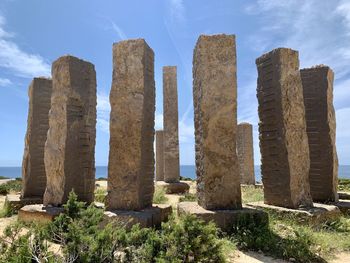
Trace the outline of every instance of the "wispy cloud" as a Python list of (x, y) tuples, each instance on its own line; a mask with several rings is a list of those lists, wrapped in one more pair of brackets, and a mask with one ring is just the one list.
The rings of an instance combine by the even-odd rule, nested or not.
[(104, 132), (109, 134), (109, 128), (110, 110), (111, 110), (110, 107), (109, 99), (108, 95), (102, 93), (98, 93), (97, 96), (97, 126)]
[(13, 38), (14, 34), (5, 30), (6, 20), (3, 16), (0, 15), (0, 67), (10, 70), (14, 75), (22, 77), (46, 76), (50, 76), (50, 66), (40, 55), (28, 53), (20, 48), (17, 43), (15, 43)]
[(4, 78), (0, 78), (0, 87), (3, 87), (11, 85), (13, 83), (8, 79)]
[(184, 22), (185, 20), (185, 9), (184, 5), (183, 0), (171, 0), (170, 3), (170, 13), (173, 20), (174, 21), (180, 22)]
[(121, 41), (122, 40), (126, 40), (127, 38), (127, 36), (121, 28), (116, 24), (112, 21), (110, 20), (112, 28), (117, 34)]

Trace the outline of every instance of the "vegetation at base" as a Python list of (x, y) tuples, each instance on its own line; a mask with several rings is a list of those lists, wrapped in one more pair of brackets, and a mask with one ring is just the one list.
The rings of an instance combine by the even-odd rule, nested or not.
[(7, 203), (5, 201), (5, 203), (0, 211), (0, 218), (9, 217), (11, 217), (14, 213), (15, 215), (15, 212), (11, 206)]
[(22, 188), (22, 184), (21, 180), (19, 180), (15, 179), (17, 180), (12, 180), (0, 185), (0, 195), (6, 195), (10, 193), (15, 193), (20, 192)]
[(180, 181), (195, 181), (197, 180), (187, 177), (180, 176)]
[(103, 177), (99, 177), (98, 179), (97, 177), (97, 181), (107, 181), (107, 178)]
[(192, 193), (185, 193), (185, 195), (180, 197), (179, 200), (179, 202), (183, 202), (187, 201), (192, 202), (197, 201), (197, 195)]
[(107, 193), (105, 189), (101, 188), (97, 188), (95, 191), (94, 195), (95, 197), (95, 201), (98, 202), (104, 203), (105, 199)]
[(153, 203), (158, 204), (163, 204), (167, 203), (168, 199), (165, 195), (166, 193), (166, 191), (164, 187), (155, 187), (155, 189), (153, 197)]
[(0, 176), (0, 180), (6, 179), (10, 179), (9, 178), (4, 176)]
[(343, 191), (345, 191), (350, 192), (350, 179), (340, 178), (338, 181), (338, 190)]
[(77, 201), (77, 196), (71, 192), (68, 202), (64, 207), (64, 213), (57, 217), (53, 222), (46, 225), (32, 225), (27, 228), (17, 223), (6, 228), (4, 236), (0, 238), (0, 262), (90, 262), (179, 262), (224, 262), (224, 243), (219, 237), (218, 231), (214, 224), (207, 224), (193, 216), (186, 216), (178, 219), (172, 218), (166, 223), (162, 224), (161, 229), (157, 230), (152, 228), (140, 228), (137, 224), (129, 230), (115, 224), (111, 224), (101, 227), (103, 216), (103, 210), (90, 206), (86, 208), (85, 204)]
[(255, 186), (244, 186), (246, 187), (242, 188), (242, 202), (245, 203), (256, 202), (265, 200), (264, 199), (263, 194), (263, 190), (260, 188), (255, 188)]

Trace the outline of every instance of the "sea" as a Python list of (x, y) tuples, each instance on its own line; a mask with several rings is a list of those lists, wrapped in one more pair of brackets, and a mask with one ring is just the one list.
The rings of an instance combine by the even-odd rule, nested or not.
[[(9, 178), (16, 178), (21, 177), (21, 167), (0, 167), (0, 176), (6, 177)], [(183, 177), (194, 179), (196, 178), (195, 167), (194, 165), (181, 165), (180, 168), (180, 175)], [(350, 165), (340, 165), (338, 175), (339, 173), (339, 178), (346, 178), (350, 179)], [(106, 178), (107, 176), (107, 166), (96, 166), (96, 178)], [(260, 166), (255, 166), (255, 177), (257, 182), (261, 182), (261, 177)]]

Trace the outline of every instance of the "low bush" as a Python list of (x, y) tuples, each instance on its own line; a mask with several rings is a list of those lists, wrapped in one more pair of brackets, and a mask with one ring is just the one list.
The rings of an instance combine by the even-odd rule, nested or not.
[(192, 193), (186, 193), (185, 195), (180, 197), (179, 201), (182, 202), (188, 201), (191, 202), (197, 201), (197, 195)]
[(158, 204), (163, 204), (167, 203), (168, 199), (165, 195), (166, 193), (166, 191), (164, 187), (156, 187), (154, 193), (153, 199), (153, 203)]
[(1, 184), (0, 187), (0, 195), (6, 195), (13, 192), (20, 192), (22, 188), (22, 184), (21, 180), (11, 180), (4, 184)]
[(338, 181), (338, 190), (342, 191), (346, 191), (350, 192), (350, 179), (340, 178)]
[(105, 199), (107, 193), (105, 189), (101, 188), (97, 188), (95, 191), (94, 195), (95, 197), (95, 201), (98, 202), (104, 203)]

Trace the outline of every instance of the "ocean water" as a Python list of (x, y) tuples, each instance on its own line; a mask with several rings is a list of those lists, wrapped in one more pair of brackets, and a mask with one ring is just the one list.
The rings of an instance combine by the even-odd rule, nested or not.
[[(21, 167), (0, 167), (0, 176), (11, 178), (21, 177)], [(193, 165), (181, 165), (180, 168), (180, 172), (181, 176), (186, 177), (193, 179), (197, 178), (196, 177), (195, 170), (195, 166)], [(340, 165), (339, 168), (339, 178), (346, 178), (350, 179), (350, 165)], [(101, 178), (99, 177), (106, 178), (107, 176), (107, 166), (97, 166), (96, 169), (96, 178)], [(256, 181), (261, 183), (261, 179), (260, 166), (255, 166), (255, 173)]]

